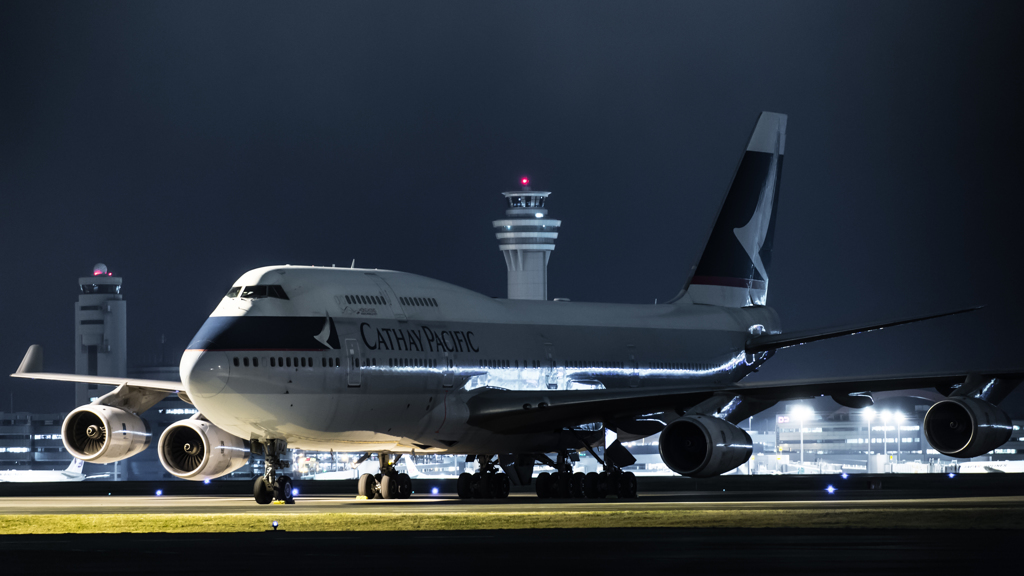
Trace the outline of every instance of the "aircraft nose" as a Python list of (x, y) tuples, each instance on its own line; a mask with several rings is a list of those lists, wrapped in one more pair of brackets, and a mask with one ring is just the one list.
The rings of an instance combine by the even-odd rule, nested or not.
[(180, 366), (180, 375), (183, 383), (185, 383), (190, 397), (209, 398), (216, 396), (223, 390), (230, 376), (230, 363), (228, 353), (222, 352), (195, 350), (187, 350), (183, 356)]

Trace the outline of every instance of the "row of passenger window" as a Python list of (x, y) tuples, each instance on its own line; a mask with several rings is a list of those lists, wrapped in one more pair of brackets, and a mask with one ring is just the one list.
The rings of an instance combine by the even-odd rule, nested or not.
[(389, 367), (404, 367), (427, 368), (434, 368), (438, 366), (437, 360), (433, 359), (401, 358), (389, 359)]
[(400, 302), (406, 306), (421, 306), (438, 307), (438, 303), (432, 298), (410, 297), (400, 297)]
[[(270, 357), (269, 360), (270, 367), (297, 367), (310, 368), (314, 367), (313, 357)], [(259, 357), (233, 357), (233, 366), (255, 367), (259, 367)], [(340, 358), (321, 357), (321, 367), (328, 368), (337, 368), (341, 367), (341, 362)], [(365, 359), (361, 367), (376, 366), (376, 359)]]
[(581, 369), (620, 369), (625, 368), (625, 362), (605, 361), (567, 361), (565, 367)]
[[(521, 363), (517, 360), (513, 361), (496, 359), (492, 360), (483, 359), (479, 361), (479, 368), (519, 368)], [(525, 359), (522, 363), (522, 368), (537, 368), (541, 367), (541, 362), (537, 360), (529, 361)]]
[(651, 364), (652, 369), (677, 370), (711, 370), (714, 366), (710, 364), (699, 363), (695, 364), (677, 363), (666, 363), (656, 362)]
[(387, 305), (386, 299), (380, 296), (350, 295), (345, 295), (346, 301), (350, 304), (377, 305)]

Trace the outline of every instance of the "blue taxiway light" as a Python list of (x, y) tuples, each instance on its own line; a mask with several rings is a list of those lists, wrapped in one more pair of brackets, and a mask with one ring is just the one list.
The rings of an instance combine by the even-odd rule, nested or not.
[(437, 495), (439, 493), (439, 489), (437, 487), (433, 487), (431, 490), (431, 494), (433, 495)]
[(954, 473), (950, 473), (949, 472), (948, 477), (952, 479), (953, 477), (954, 479), (955, 475)]
[(209, 479), (205, 479), (204, 482), (204, 484), (210, 484), (211, 480)]
[(162, 490), (160, 490), (158, 489), (155, 494), (157, 496), (162, 496), (163, 493)]
[(299, 494), (299, 490), (297, 488), (293, 488), (292, 493), (292, 495), (293, 497), (298, 495)]
[(848, 474), (844, 472), (844, 473), (841, 474), (841, 478), (843, 479), (847, 479), (848, 478)]
[(825, 489), (830, 495), (835, 493), (836, 489), (834, 486), (830, 485)]

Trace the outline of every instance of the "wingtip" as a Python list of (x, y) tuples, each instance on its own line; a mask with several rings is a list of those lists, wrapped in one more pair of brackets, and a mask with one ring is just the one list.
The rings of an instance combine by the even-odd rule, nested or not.
[(28, 349), (23, 359), (16, 372), (11, 376), (16, 376), (20, 374), (39, 372), (43, 372), (43, 350), (41, 345), (33, 344)]

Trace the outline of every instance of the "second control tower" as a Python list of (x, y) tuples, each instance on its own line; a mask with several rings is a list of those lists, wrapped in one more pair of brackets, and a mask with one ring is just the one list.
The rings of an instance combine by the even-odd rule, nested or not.
[(541, 191), (532, 191), (529, 185), (529, 179), (524, 177), (521, 181), (522, 191), (503, 192), (507, 202), (506, 218), (493, 221), (499, 245), (506, 262), (508, 273), (508, 299), (547, 300), (547, 265), (557, 237), (561, 221), (547, 218), (545, 203), (551, 192)]
[[(81, 293), (75, 305), (75, 374), (125, 377), (127, 372), (126, 351), (126, 303), (121, 292), (122, 278), (113, 276), (104, 264), (100, 263), (95, 265), (91, 275), (79, 279)], [(93, 398), (103, 395), (114, 388), (95, 384), (77, 383), (76, 388), (76, 406), (90, 403)]]

